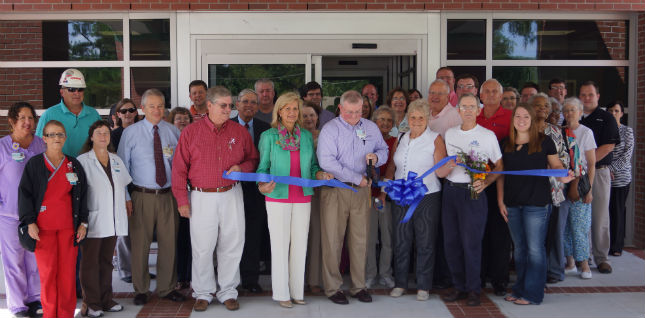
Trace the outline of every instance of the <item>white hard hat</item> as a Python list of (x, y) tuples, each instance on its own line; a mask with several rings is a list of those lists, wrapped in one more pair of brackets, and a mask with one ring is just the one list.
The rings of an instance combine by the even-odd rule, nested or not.
[(64, 71), (61, 76), (59, 81), (59, 85), (66, 87), (81, 88), (86, 88), (85, 80), (83, 75), (80, 71), (76, 69), (71, 68)]

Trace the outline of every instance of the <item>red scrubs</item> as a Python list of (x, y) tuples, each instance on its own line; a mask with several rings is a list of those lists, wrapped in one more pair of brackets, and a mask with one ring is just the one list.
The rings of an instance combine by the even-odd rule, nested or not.
[(72, 187), (65, 174), (73, 172), (71, 164), (66, 157), (57, 171), (47, 160), (44, 161), (51, 174), (40, 211), (37, 219), (40, 241), (37, 241), (35, 253), (41, 280), (41, 298), (44, 318), (73, 318), (76, 306), (75, 272), (77, 249), (74, 245), (74, 228), (72, 214), (72, 204), (71, 191)]

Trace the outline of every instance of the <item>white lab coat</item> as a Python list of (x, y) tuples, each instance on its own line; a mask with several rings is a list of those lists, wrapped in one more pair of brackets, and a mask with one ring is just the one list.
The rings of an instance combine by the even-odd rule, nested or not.
[(126, 187), (132, 180), (122, 160), (115, 154), (109, 153), (110, 168), (114, 185), (114, 191), (107, 176), (94, 151), (90, 151), (81, 155), (77, 158), (83, 167), (87, 178), (88, 187), (87, 200), (89, 213), (88, 220), (88, 228), (87, 237), (92, 238), (102, 238), (112, 236), (128, 236), (128, 220), (125, 202), (126, 202)]

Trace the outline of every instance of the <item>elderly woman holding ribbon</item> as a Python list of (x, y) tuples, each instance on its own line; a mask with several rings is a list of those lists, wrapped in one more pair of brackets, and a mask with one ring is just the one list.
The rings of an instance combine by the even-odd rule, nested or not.
[(80, 264), (80, 281), (83, 292), (83, 300), (81, 311), (81, 316), (100, 317), (106, 312), (117, 312), (123, 310), (123, 306), (113, 301), (112, 284), (112, 258), (118, 236), (128, 236), (128, 217), (131, 213), (131, 209), (126, 208), (126, 187), (132, 180), (121, 159), (114, 153), (110, 143), (110, 131), (107, 121), (97, 121), (89, 127), (88, 138), (81, 151), (81, 155), (77, 158), (83, 167), (88, 181), (88, 215), (89, 227), (86, 240), (81, 247), (82, 256)]
[[(432, 288), (432, 281), (435, 256), (434, 248), (438, 225), (441, 205), (441, 184), (438, 178), (446, 176), (450, 170), (449, 165), (444, 165), (423, 179), (423, 186), (415, 190), (421, 197), (409, 221), (406, 217), (406, 212), (410, 206), (401, 206), (401, 202), (392, 204), (392, 216), (394, 224), (394, 256), (395, 287), (389, 295), (393, 297), (401, 297), (408, 288), (408, 274), (410, 259), (410, 251), (414, 240), (416, 247), (417, 261), (416, 268), (417, 290), (417, 300), (423, 301), (429, 299), (429, 292)], [(394, 154), (387, 167), (386, 178), (406, 179), (409, 181), (429, 170), (446, 156), (445, 144), (441, 136), (428, 128), (429, 106), (427, 100), (419, 99), (409, 105), (407, 115), (410, 131), (401, 134), (391, 150)]]
[(77, 246), (85, 237), (88, 226), (88, 212), (86, 200), (87, 185), (84, 170), (79, 161), (61, 152), (66, 139), (66, 133), (63, 124), (55, 120), (51, 120), (44, 125), (43, 135), (47, 148), (45, 153), (32, 157), (26, 164), (20, 183), (18, 195), (18, 202), (20, 221), (28, 226), (28, 233), (36, 242), (35, 254), (42, 286), (41, 297), (44, 317), (58, 317), (62, 318), (73, 317), (76, 305), (75, 278), (76, 260), (78, 252)]
[[(540, 304), (544, 296), (544, 286), (546, 281), (547, 265), (545, 242), (550, 211), (550, 206), (553, 202), (551, 196), (551, 186), (548, 177), (532, 175), (505, 175), (497, 179), (497, 199), (501, 214), (508, 224), (514, 244), (514, 253), (517, 276), (517, 280), (512, 289), (512, 294), (504, 299), (519, 305)], [(506, 170), (562, 169), (563, 165), (559, 158), (554, 141), (542, 131), (538, 124), (534, 108), (521, 104), (513, 110), (512, 127), (503, 147), (503, 163)], [(560, 182), (567, 183), (573, 179), (573, 175), (558, 178)]]
[[(311, 204), (313, 188), (272, 182), (258, 182), (259, 191), (266, 195), (266, 205), (271, 245), (273, 298), (281, 307), (291, 308), (293, 303), (304, 305), (304, 286), (305, 264)], [(296, 93), (285, 93), (277, 99), (273, 113), (272, 128), (262, 133), (259, 145), (260, 161), (257, 172), (281, 176), (289, 176), (309, 179), (315, 178), (330, 180), (333, 176), (320, 170), (315, 154), (312, 134), (307, 130), (301, 128), (301, 115), (302, 101)]]
[(578, 98), (567, 98), (564, 102), (563, 113), (567, 124), (565, 128), (566, 138), (571, 160), (570, 166), (577, 178), (568, 185), (567, 200), (560, 206), (560, 212), (567, 211), (567, 222), (565, 227), (564, 246), (567, 263), (564, 273), (579, 272), (582, 279), (592, 279), (592, 274), (588, 262), (590, 250), (589, 234), (591, 230), (592, 212), (591, 203), (593, 198), (591, 190), (586, 194), (579, 193), (578, 188), (579, 178), (586, 174), (591, 186), (595, 176), (595, 164), (596, 160), (595, 151), (597, 147), (592, 130), (578, 122), (583, 114), (583, 104)]
[(6, 305), (10, 312), (17, 317), (35, 316), (37, 311), (40, 307), (40, 284), (35, 256), (20, 245), (17, 229), (19, 225), (18, 206), (18, 190), (17, 185), (20, 181), (25, 165), (30, 158), (45, 151), (45, 145), (42, 139), (34, 135), (36, 113), (32, 105), (24, 102), (19, 102), (11, 106), (8, 112), (8, 118), (12, 133), (0, 139), (0, 250), (6, 289)]

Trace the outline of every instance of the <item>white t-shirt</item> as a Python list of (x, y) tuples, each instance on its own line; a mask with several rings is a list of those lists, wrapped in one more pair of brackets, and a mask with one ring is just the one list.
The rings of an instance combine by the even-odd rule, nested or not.
[[(427, 128), (421, 135), (414, 139), (410, 140), (410, 133), (406, 133), (400, 140), (393, 158), (396, 167), (395, 174), (395, 179), (404, 179), (408, 177), (408, 172), (413, 171), (419, 176), (434, 166), (435, 140), (439, 134)], [(426, 194), (438, 192), (441, 190), (441, 183), (434, 172), (424, 178), (423, 182), (426, 186), (428, 190)]]
[(591, 150), (593, 150), (597, 148), (592, 130), (584, 125), (580, 124), (573, 132), (575, 136), (576, 142), (580, 150), (580, 155), (582, 163), (586, 168), (587, 162), (585, 152)]
[[(502, 156), (498, 141), (495, 135), (492, 131), (485, 128), (477, 124), (473, 129), (467, 131), (463, 131), (460, 126), (454, 127), (447, 130), (445, 141), (448, 156), (453, 156), (462, 151), (469, 154), (472, 151), (477, 154), (484, 160), (489, 159), (495, 164)], [(466, 173), (466, 169), (460, 166), (456, 166), (447, 177), (448, 180), (457, 183), (471, 183), (470, 176)]]

